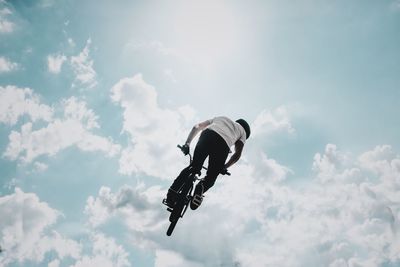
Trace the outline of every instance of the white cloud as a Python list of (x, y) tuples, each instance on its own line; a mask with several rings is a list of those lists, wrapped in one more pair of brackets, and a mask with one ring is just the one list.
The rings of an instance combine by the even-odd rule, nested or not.
[(185, 259), (179, 254), (173, 251), (165, 250), (159, 249), (161, 250), (156, 250), (155, 255), (155, 262), (154, 267), (200, 267), (203, 265), (193, 262), (189, 261)]
[(62, 104), (65, 118), (70, 120), (82, 122), (85, 128), (89, 130), (95, 128), (99, 128), (99, 124), (97, 122), (98, 118), (93, 111), (93, 110), (87, 108), (86, 103), (83, 101), (78, 100), (76, 97), (71, 97), (67, 99), (62, 101)]
[[(263, 163), (276, 168), (279, 164), (266, 157), (258, 162), (244, 161), (233, 167), (231, 177), (220, 176), (215, 186), (208, 192), (201, 207), (195, 212), (188, 210), (184, 218), (178, 224), (172, 236), (168, 238), (164, 236), (168, 225), (168, 212), (160, 210), (161, 200), (166, 190), (154, 187), (146, 188), (142, 185), (136, 188), (124, 187), (113, 194), (107, 187), (100, 190), (99, 195), (88, 199), (86, 210), (94, 228), (104, 224), (112, 217), (121, 219), (129, 230), (133, 244), (155, 254), (157, 266), (169, 266), (161, 260), (167, 259), (179, 266), (361, 266), (383, 266), (387, 264), (394, 266), (400, 264), (400, 194), (398, 194), (400, 183), (397, 166), (398, 155), (394, 153), (390, 147), (380, 146), (371, 151), (364, 153), (357, 159), (352, 159), (348, 154), (341, 152), (334, 144), (328, 144), (324, 152), (315, 158), (314, 167), (317, 176), (323, 172), (325, 179), (311, 179), (303, 184), (292, 184), (276, 183), (282, 173), (274, 171), (265, 173), (258, 171)], [(357, 169), (357, 179), (349, 179), (354, 169)], [(174, 242), (174, 248), (169, 245)], [(379, 164), (383, 160), (385, 165)]]
[(72, 38), (68, 38), (68, 43), (71, 47), (75, 47), (76, 45), (73, 39)]
[(48, 166), (48, 165), (45, 164), (40, 162), (35, 162), (34, 165), (35, 170), (39, 172), (41, 172), (47, 170)]
[(47, 266), (54, 267), (60, 266), (64, 258), (75, 263), (70, 266), (79, 267), (103, 266), (118, 267), (131, 266), (128, 260), (128, 254), (122, 246), (117, 244), (114, 239), (108, 237), (100, 233), (93, 232), (89, 232), (89, 242), (85, 245), (63, 236), (56, 231), (52, 230), (58, 218), (61, 214), (56, 210), (52, 209), (48, 204), (39, 200), (38, 196), (33, 193), (26, 193), (17, 187), (13, 194), (0, 197), (0, 243), (5, 252), (0, 255), (0, 266), (7, 266), (16, 263), (29, 266), (29, 262), (40, 263), (45, 263), (50, 252), (53, 253), (52, 259)]
[(288, 111), (286, 107), (281, 106), (272, 111), (263, 110), (255, 119), (251, 126), (252, 132), (253, 137), (261, 135), (267, 135), (277, 131), (286, 131), (292, 135), (295, 131), (291, 124)]
[(36, 194), (30, 193), (26, 193), (17, 187), (13, 194), (0, 197), (0, 230), (0, 243), (2, 247), (6, 252), (5, 257), (0, 257), (0, 265), (5, 266), (10, 263), (17, 262), (22, 263), (28, 261), (40, 262), (43, 261), (45, 254), (53, 250), (60, 259), (70, 257), (75, 259), (79, 257), (81, 252), (81, 247), (77, 242), (68, 239), (53, 231), (48, 231), (50, 227), (54, 225), (60, 214), (59, 212), (49, 207), (47, 203), (40, 201)]
[(327, 181), (330, 179), (335, 179), (339, 169), (342, 169), (345, 163), (346, 159), (345, 155), (338, 151), (336, 145), (332, 144), (326, 144), (325, 152), (322, 156), (320, 153), (315, 153), (314, 160), (312, 168), (317, 174), (317, 178), (319, 178), (321, 182)]
[(77, 143), (77, 147), (81, 149), (83, 151), (100, 151), (111, 157), (115, 156), (120, 153), (121, 148), (119, 144), (115, 144), (113, 140), (111, 138), (107, 138), (93, 134), (89, 133), (87, 133), (83, 135), (81, 140)]
[(62, 65), (67, 59), (65, 55), (57, 54), (59, 55), (49, 55), (47, 58), (48, 67), (48, 71), (55, 74), (60, 73)]
[[(7, 19), (7, 16), (11, 15), (12, 13), (10, 9), (6, 8), (2, 8), (1, 10), (0, 8), (0, 33), (9, 33), (13, 31), (15, 26), (14, 23), (13, 23)], [(0, 3), (1, 5), (1, 1)]]
[[(18, 69), (18, 64), (13, 62), (12, 62), (6, 58), (2, 56), (0, 56), (0, 73), (10, 72)], [(0, 22), (1, 24), (1, 20)]]
[[(105, 187), (101, 188), (97, 197), (89, 197), (85, 208), (85, 212), (89, 217), (89, 221), (92, 227), (98, 227), (108, 222), (111, 218), (120, 219), (128, 230), (129, 236), (135, 246), (143, 250), (153, 250), (156, 255), (156, 261), (155, 266), (190, 266), (194, 267), (203, 266), (217, 266), (213, 264), (219, 257), (211, 254), (221, 252), (221, 246), (226, 239), (212, 238), (208, 244), (200, 249), (206, 240), (195, 240), (204, 234), (204, 232), (191, 233), (186, 224), (192, 224), (192, 229), (196, 229), (201, 221), (205, 225), (211, 222), (212, 218), (208, 216), (206, 220), (200, 217), (198, 222), (191, 220), (187, 221), (182, 233), (174, 240), (175, 244), (174, 250), (171, 250), (169, 240), (165, 238), (165, 233), (167, 226), (168, 214), (161, 209), (161, 199), (165, 192), (158, 187), (144, 188), (143, 183), (135, 188), (125, 185), (116, 192), (112, 193), (110, 188)], [(208, 229), (209, 234), (215, 234), (222, 228), (214, 225), (215, 230)], [(203, 257), (211, 257), (211, 260), (203, 259), (211, 264), (203, 265), (199, 260)], [(198, 249), (198, 256), (193, 257), (192, 255), (195, 249)], [(170, 261), (166, 262), (167, 257)]]
[(91, 255), (85, 255), (76, 262), (72, 267), (91, 267), (95, 266), (110, 267), (117, 267), (132, 266), (128, 260), (128, 254), (122, 246), (117, 244), (114, 239), (107, 237), (100, 233), (94, 233), (91, 237), (92, 252)]
[(23, 52), (26, 54), (31, 54), (33, 52), (33, 48), (29, 46), (26, 48), (25, 48)]
[(29, 88), (19, 88), (15, 86), (8, 86), (4, 87), (0, 86), (0, 122), (5, 123), (12, 125), (16, 124), (19, 118), (24, 115), (28, 115), (33, 122), (40, 119), (46, 121), (50, 121), (53, 115), (53, 109), (46, 105), (40, 103), (40, 97), (36, 94)]
[(86, 103), (75, 98), (75, 96), (61, 102), (64, 113), (63, 117), (55, 119), (45, 127), (37, 130), (33, 130), (33, 123), (27, 123), (22, 126), (20, 132), (13, 130), (9, 136), (9, 143), (5, 152), (4, 156), (12, 160), (18, 159), (28, 163), (33, 161), (36, 158), (42, 155), (47, 155), (51, 156), (68, 147), (75, 145), (83, 151), (101, 151), (110, 156), (114, 156), (120, 152), (120, 146), (114, 143), (111, 139), (99, 136), (90, 131), (96, 128), (100, 128), (97, 122), (97, 117), (94, 112), (86, 107)]
[(124, 186), (119, 189), (117, 193), (112, 193), (110, 188), (106, 187), (102, 187), (99, 191), (98, 197), (89, 197), (85, 208), (85, 212), (89, 217), (89, 222), (91, 226), (96, 227), (106, 222), (110, 217), (115, 216), (126, 218), (130, 225), (137, 231), (142, 231), (146, 229), (154, 229), (160, 226), (160, 212), (154, 209), (161, 203), (155, 199), (150, 199), (149, 194), (153, 196), (152, 192), (155, 190), (157, 196), (160, 197), (160, 191), (155, 188), (151, 188), (145, 191), (144, 190), (143, 185), (133, 188), (129, 186)]
[(20, 180), (14, 177), (15, 178), (13, 178), (9, 181), (3, 185), (3, 188), (10, 190), (16, 187), (20, 184)]
[[(359, 164), (360, 168), (366, 169), (367, 171), (372, 172), (373, 176), (378, 176), (384, 187), (400, 190), (400, 156), (394, 153), (391, 146), (388, 145), (376, 146), (372, 151), (361, 154), (359, 158)], [(400, 196), (396, 199), (400, 201)]]
[(261, 153), (251, 157), (251, 161), (255, 166), (256, 164), (257, 168), (254, 174), (258, 177), (262, 176), (264, 180), (265, 179), (270, 179), (270, 181), (276, 182), (280, 182), (286, 179), (288, 174), (293, 174), (293, 171), (289, 168), (280, 164), (276, 160), (269, 158), (268, 157), (265, 153), (261, 152), (259, 152)]
[[(168, 212), (160, 209), (161, 205), (160, 201), (166, 192), (157, 187), (143, 188), (143, 184), (135, 188), (125, 186), (113, 194), (109, 188), (102, 188), (97, 197), (89, 197), (85, 210), (88, 215), (92, 226), (97, 227), (105, 223), (111, 218), (120, 218), (129, 230), (133, 244), (142, 249), (151, 250), (155, 249), (157, 266), (170, 266), (162, 259), (169, 258), (177, 265), (172, 264), (171, 266), (218, 266), (222, 264), (236, 263), (233, 259), (235, 240), (238, 245), (241, 231), (235, 231), (236, 223), (241, 223), (240, 218), (244, 218), (248, 212), (242, 214), (241, 209), (232, 214), (224, 208), (219, 208), (221, 201), (217, 204), (210, 202), (213, 207), (204, 207), (207, 212), (194, 213), (189, 211), (183, 220), (178, 225), (173, 237), (174, 251), (171, 251), (170, 242), (164, 235), (167, 228)], [(206, 230), (208, 238), (203, 238)], [(215, 198), (215, 195), (209, 195), (210, 199)], [(227, 194), (232, 193), (228, 190)]]
[[(157, 93), (154, 87), (145, 82), (141, 74), (138, 74), (133, 77), (121, 79), (118, 83), (113, 86), (111, 90), (111, 99), (122, 107), (124, 120), (123, 131), (128, 133), (131, 138), (131, 142), (129, 146), (122, 151), (122, 155), (120, 161), (120, 172), (124, 174), (128, 174), (141, 172), (150, 175), (165, 178), (171, 175), (175, 175), (177, 168), (183, 167), (182, 158), (175, 148), (177, 144), (184, 141), (189, 129), (192, 125), (189, 126), (188, 122), (195, 123), (190, 121), (194, 117), (193, 110), (189, 107), (179, 108), (175, 110), (159, 107), (157, 100)], [(160, 167), (160, 162), (162, 162), (163, 167)]]
[(57, 259), (54, 260), (50, 262), (49, 261), (48, 267), (59, 267), (60, 263), (61, 262)]
[(88, 39), (86, 45), (83, 50), (80, 54), (76, 56), (72, 56), (70, 60), (71, 65), (76, 77), (75, 76), (75, 81), (84, 86), (87, 86), (88, 88), (92, 88), (96, 86), (97, 85), (96, 74), (95, 70), (93, 68), (93, 60), (90, 58), (89, 53), (90, 52), (89, 48), (91, 44), (91, 39)]
[[(371, 199), (367, 193), (362, 190), (363, 186), (351, 185), (340, 183), (334, 186), (318, 185), (301, 193), (291, 189), (284, 193), (280, 188), (273, 188), (270, 192), (272, 196), (259, 203), (265, 203), (264, 211), (261, 216), (261, 230), (256, 232), (260, 237), (250, 241), (256, 245), (244, 249), (239, 252), (238, 257), (243, 266), (329, 266), (343, 262), (350, 265), (359, 257), (359, 251), (364, 251), (359, 261), (366, 262), (375, 262), (374, 266), (380, 266), (386, 261), (399, 262), (399, 258), (394, 257), (388, 251), (398, 251), (395, 245), (398, 238), (392, 230), (393, 220), (385, 206), (390, 204), (381, 197)], [(280, 199), (276, 197), (287, 195)]]
[(399, 171), (398, 164), (397, 160), (399, 160), (396, 155), (392, 150), (391, 146), (387, 145), (381, 145), (383, 146), (378, 146), (374, 148), (374, 150), (363, 153), (359, 158), (360, 165), (365, 168), (373, 172), (380, 174), (384, 174), (388, 172), (395, 171)]

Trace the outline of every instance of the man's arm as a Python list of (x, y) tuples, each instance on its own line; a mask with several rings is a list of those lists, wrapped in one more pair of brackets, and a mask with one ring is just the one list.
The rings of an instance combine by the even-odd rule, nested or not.
[(185, 145), (191, 146), (190, 145), (190, 144), (193, 139), (197, 134), (203, 130), (208, 126), (210, 125), (210, 121), (208, 120), (206, 121), (205, 121), (195, 125), (191, 130), (189, 134), (185, 143)]
[(235, 152), (228, 161), (225, 165), (225, 169), (227, 169), (237, 162), (240, 158), (243, 150), (244, 145), (243, 142), (238, 140), (235, 144)]

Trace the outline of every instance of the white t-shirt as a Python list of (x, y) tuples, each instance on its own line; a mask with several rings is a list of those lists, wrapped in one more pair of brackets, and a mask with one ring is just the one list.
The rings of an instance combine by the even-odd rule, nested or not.
[(220, 135), (225, 141), (230, 148), (233, 145), (239, 140), (245, 144), (246, 140), (246, 133), (243, 127), (238, 123), (226, 117), (220, 116), (214, 118), (208, 121), (211, 123), (207, 128), (214, 131)]

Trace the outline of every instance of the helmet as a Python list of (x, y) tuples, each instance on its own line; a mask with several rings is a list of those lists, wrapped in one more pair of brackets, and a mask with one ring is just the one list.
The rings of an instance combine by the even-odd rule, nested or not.
[(246, 139), (248, 139), (249, 138), (251, 133), (249, 124), (243, 119), (239, 119), (235, 121), (240, 124), (244, 129), (246, 133)]

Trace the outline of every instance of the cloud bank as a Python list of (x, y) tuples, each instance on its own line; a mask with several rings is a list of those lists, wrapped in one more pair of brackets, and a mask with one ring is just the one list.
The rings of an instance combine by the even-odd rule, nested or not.
[[(14, 86), (8, 86), (5, 88), (0, 87), (1, 101), (5, 101), (1, 106), (0, 121), (6, 123), (13, 125), (17, 122), (18, 118), (26, 114), (31, 118), (31, 121), (24, 123), (21, 127), (20, 131), (13, 130), (9, 136), (9, 143), (3, 156), (11, 160), (19, 160), (26, 163), (30, 163), (40, 156), (45, 155), (52, 156), (62, 150), (72, 146), (76, 146), (83, 151), (100, 151), (109, 156), (114, 156), (120, 152), (120, 145), (114, 143), (112, 139), (103, 137), (92, 132), (99, 128), (98, 119), (93, 110), (89, 109), (84, 101), (80, 100), (75, 97), (71, 97), (63, 100), (57, 105), (57, 109), (61, 111), (61, 115), (55, 115), (55, 110), (51, 107), (40, 103), (39, 97), (30, 89), (21, 89)], [(47, 126), (36, 129), (34, 122), (39, 119), (48, 122)]]
[(16, 187), (13, 194), (0, 197), (0, 215), (2, 219), (0, 221), (0, 245), (4, 251), (0, 256), (0, 263), (3, 267), (13, 262), (18, 262), (23, 263), (27, 261), (32, 261), (38, 263), (43, 261), (46, 254), (51, 251), (56, 252), (57, 258), (62, 259), (66, 257), (74, 258), (78, 258), (81, 252), (81, 247), (79, 243), (64, 237), (54, 230), (49, 230), (55, 223), (57, 219), (61, 214), (56, 210), (49, 207), (47, 203), (40, 201), (38, 197), (33, 193), (26, 193)]
[(25, 115), (29, 116), (31, 121), (34, 122), (38, 120), (49, 121), (52, 119), (53, 114), (53, 110), (50, 106), (40, 103), (40, 96), (34, 93), (32, 89), (26, 88), (19, 88), (15, 86), (8, 86), (4, 87), (0, 86), (0, 122), (7, 124), (11, 126), (16, 124), (19, 118)]
[(87, 233), (89, 241), (86, 245), (82, 239), (78, 242), (72, 239), (65, 237), (55, 230), (57, 220), (62, 214), (58, 211), (50, 207), (47, 203), (40, 200), (36, 194), (23, 192), (20, 188), (15, 188), (15, 192), (9, 195), (0, 197), (0, 215), (2, 219), (0, 221), (0, 244), (3, 251), (0, 255), (0, 266), (7, 266), (14, 263), (30, 266), (32, 262), (38, 264), (48, 261), (50, 266), (65, 266), (64, 261), (71, 263), (73, 267), (94, 266), (103, 266), (118, 267), (131, 266), (128, 260), (129, 255), (122, 246), (117, 244), (113, 238), (108, 237), (102, 233), (92, 232)]
[[(189, 211), (177, 227), (171, 238), (165, 237), (168, 213), (157, 204), (165, 192), (159, 188), (133, 188), (125, 186), (113, 194), (109, 188), (102, 188), (97, 197), (90, 197), (87, 202), (86, 211), (94, 227), (106, 224), (109, 219), (115, 216), (123, 221), (128, 228), (135, 246), (155, 252), (157, 266), (170, 266), (161, 263), (161, 259), (169, 259), (178, 266), (349, 266), (394, 266), (400, 263), (400, 240), (399, 236), (400, 224), (400, 197), (398, 193), (400, 182), (399, 156), (393, 152), (390, 146), (378, 146), (354, 159), (345, 153), (339, 151), (335, 145), (328, 144), (324, 152), (316, 154), (313, 165), (315, 177), (301, 187), (276, 183), (276, 179), (267, 178), (253, 163), (243, 162), (232, 170), (232, 177), (219, 179), (217, 186), (208, 192), (202, 207), (195, 212)], [(273, 176), (281, 176), (280, 172), (269, 172)]]
[[(189, 123), (193, 124), (194, 110), (188, 106), (182, 107), (175, 109), (169, 109), (160, 107), (157, 100), (157, 93), (154, 87), (145, 82), (141, 74), (137, 74), (132, 77), (122, 79), (111, 88), (111, 99), (123, 109), (123, 131), (129, 135), (130, 139), (130, 143), (128, 147), (122, 151), (120, 162), (120, 172), (124, 174), (140, 173), (165, 178), (175, 175), (177, 164), (183, 167), (181, 159), (176, 151), (176, 145), (181, 142), (186, 138)], [(160, 164), (162, 161), (162, 168)]]
[(272, 111), (268, 110), (264, 110), (259, 114), (251, 125), (252, 133), (253, 137), (265, 135), (273, 133), (277, 131), (286, 131), (292, 134), (296, 131), (292, 126), (290, 121), (288, 109), (284, 106), (281, 106)]

